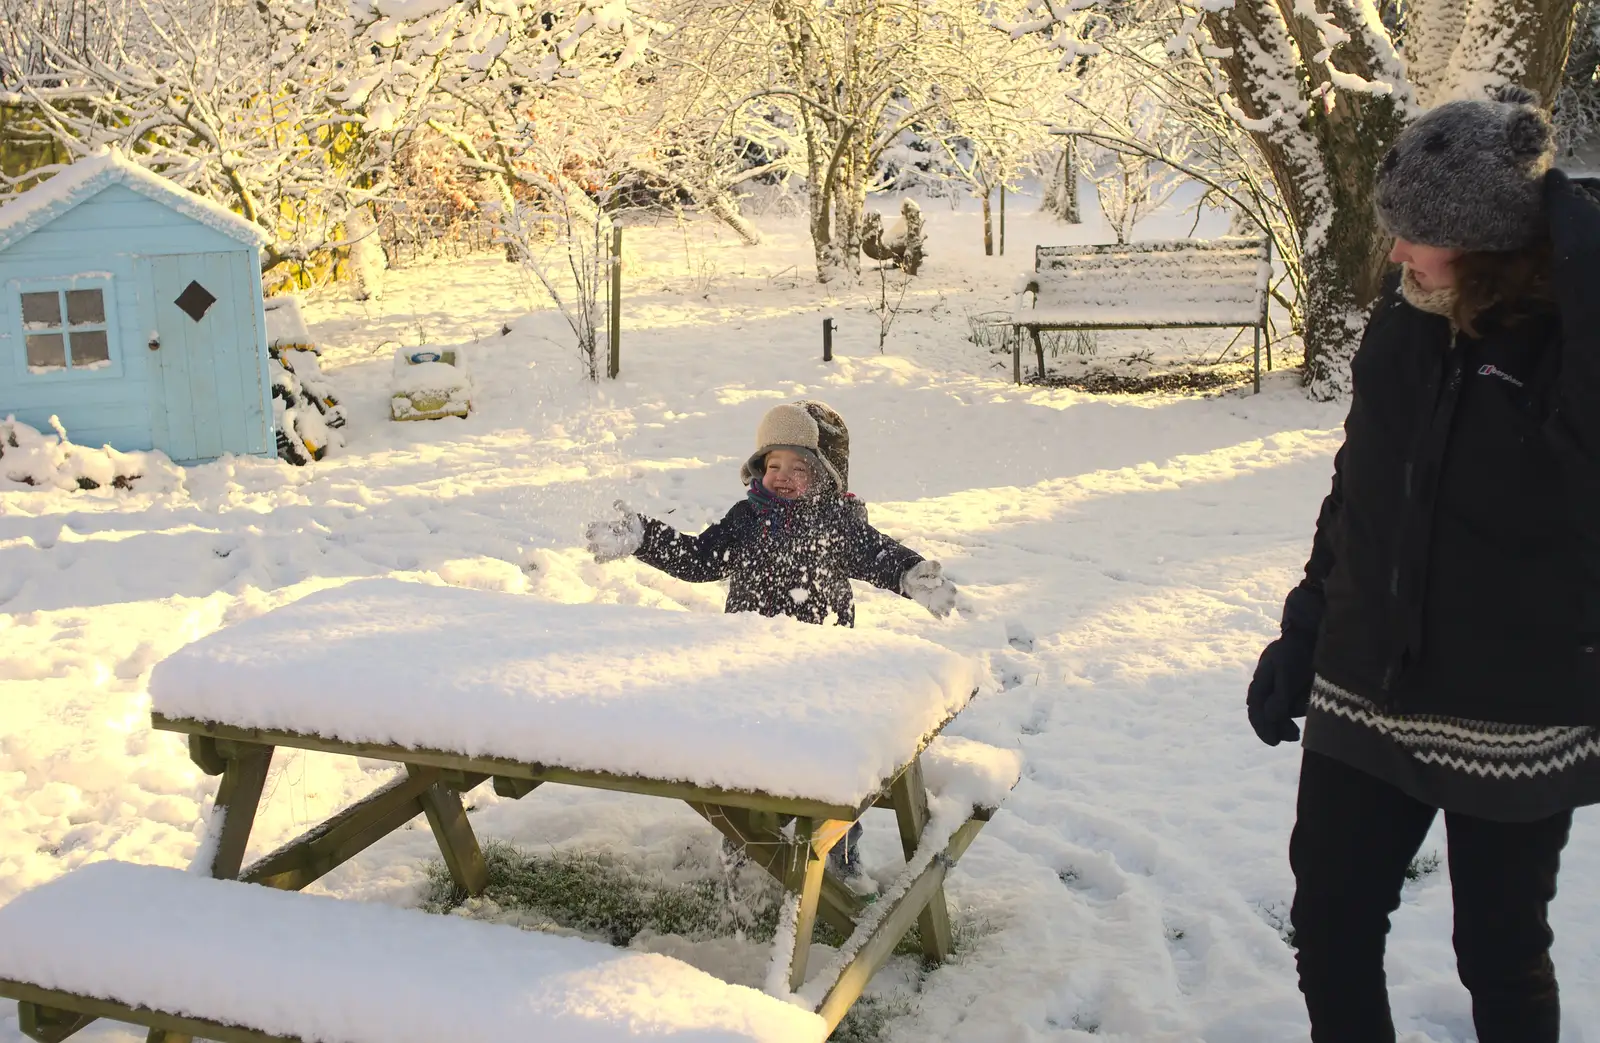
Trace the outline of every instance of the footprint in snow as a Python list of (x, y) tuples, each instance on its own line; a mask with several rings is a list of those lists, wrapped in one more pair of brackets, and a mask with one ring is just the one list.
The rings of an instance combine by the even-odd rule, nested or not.
[(1006, 635), (1009, 646), (1018, 651), (1026, 653), (1033, 653), (1036, 640), (1032, 631), (1022, 623), (1014, 621), (1006, 622)]

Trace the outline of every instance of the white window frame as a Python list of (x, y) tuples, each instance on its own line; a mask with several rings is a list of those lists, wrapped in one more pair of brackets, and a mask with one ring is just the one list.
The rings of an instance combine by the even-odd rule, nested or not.
[[(13, 369), (21, 382), (38, 383), (116, 379), (122, 376), (124, 369), (123, 346), (120, 342), (115, 282), (111, 273), (94, 272), (63, 276), (11, 280), (7, 285), (8, 304), (11, 314), (10, 333), (13, 340)], [(66, 368), (41, 373), (33, 372), (28, 364), (26, 339), (30, 332), (23, 327), (22, 294), (90, 290), (100, 290), (104, 309), (108, 362), (96, 368), (76, 368), (70, 365), (70, 339), (72, 328), (67, 325), (65, 296), (60, 297), (62, 331), (68, 339), (64, 346), (69, 363)]]

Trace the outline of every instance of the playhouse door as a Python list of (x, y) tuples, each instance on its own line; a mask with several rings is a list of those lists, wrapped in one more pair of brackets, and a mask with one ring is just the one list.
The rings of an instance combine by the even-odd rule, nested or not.
[(225, 453), (261, 453), (267, 451), (269, 434), (264, 412), (259, 341), (256, 325), (256, 291), (246, 252), (148, 256), (144, 259), (158, 345), (152, 352), (151, 384), (152, 442), (176, 461), (203, 461)]

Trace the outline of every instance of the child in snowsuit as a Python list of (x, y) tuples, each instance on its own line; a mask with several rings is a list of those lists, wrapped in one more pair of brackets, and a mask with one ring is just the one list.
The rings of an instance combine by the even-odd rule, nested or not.
[(661, 521), (632, 513), (619, 503), (620, 518), (590, 524), (585, 532), (596, 561), (603, 562), (630, 556), (690, 583), (729, 579), (727, 612), (754, 611), (766, 616), (786, 615), (806, 622), (854, 625), (854, 610), (850, 579), (858, 579), (916, 600), (938, 616), (946, 616), (955, 603), (956, 588), (943, 577), (941, 564), (927, 560), (869, 525), (865, 505), (847, 491), (848, 435), (838, 414), (820, 403), (777, 405), (764, 416), (757, 430), (757, 448), (740, 470), (748, 491), (723, 519), (695, 537), (682, 534)]
[[(869, 525), (865, 505), (848, 492), (848, 433), (840, 416), (820, 402), (776, 405), (759, 422), (755, 450), (740, 469), (747, 493), (722, 519), (695, 537), (682, 534), (661, 521), (633, 513), (618, 502), (619, 518), (587, 526), (588, 548), (598, 563), (632, 556), (677, 578), (693, 583), (729, 579), (726, 612), (754, 611), (766, 616), (786, 615), (810, 623), (854, 626), (854, 610), (850, 579), (858, 579), (917, 601), (937, 616), (947, 616), (956, 601), (956, 587), (943, 577), (941, 563), (927, 560)], [(861, 827), (858, 822), (830, 854), (835, 866), (853, 886), (861, 883), (857, 845)]]

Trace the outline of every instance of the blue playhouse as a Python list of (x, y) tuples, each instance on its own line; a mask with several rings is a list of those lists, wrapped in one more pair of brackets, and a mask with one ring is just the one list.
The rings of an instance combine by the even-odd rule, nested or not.
[(9, 415), (47, 433), (56, 415), (74, 443), (128, 451), (158, 449), (180, 464), (232, 455), (275, 455), (259, 250), (266, 237), (256, 225), (110, 151), (79, 161), (0, 208), (0, 420)]

